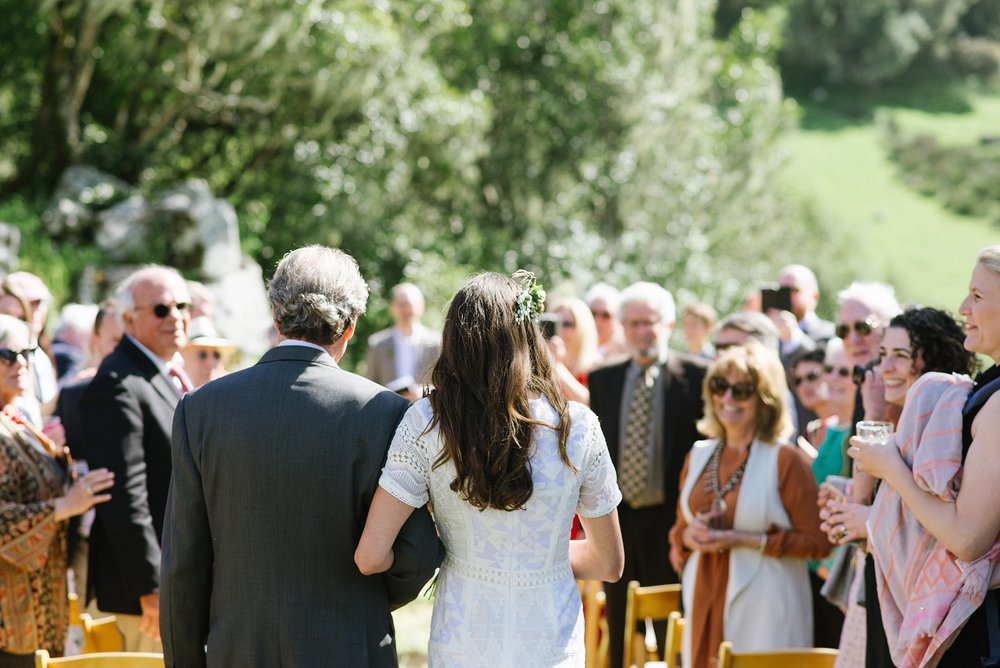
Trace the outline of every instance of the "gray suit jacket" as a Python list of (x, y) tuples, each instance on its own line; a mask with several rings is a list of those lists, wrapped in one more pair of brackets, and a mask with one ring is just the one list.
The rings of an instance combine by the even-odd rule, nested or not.
[[(370, 337), (368, 343), (366, 377), (381, 385), (388, 385), (396, 380), (395, 359), (395, 349), (393, 335), (394, 327), (379, 331)], [(440, 352), (441, 343), (440, 335), (421, 325), (414, 326), (413, 337), (418, 351), (417, 370), (415, 381), (419, 384), (430, 384), (433, 367)]]
[(413, 599), (441, 561), (444, 552), (425, 507), (412, 514), (394, 547), (395, 563), (387, 574), (364, 577), (352, 561), (391, 438), (408, 403), (399, 396), (340, 368), (320, 350), (293, 344), (272, 349), (253, 367), (216, 380), (184, 397), (175, 414), (172, 453), (174, 465), (164, 529), (161, 574), (161, 631), (167, 667), (216, 667), (397, 666), (391, 608)]

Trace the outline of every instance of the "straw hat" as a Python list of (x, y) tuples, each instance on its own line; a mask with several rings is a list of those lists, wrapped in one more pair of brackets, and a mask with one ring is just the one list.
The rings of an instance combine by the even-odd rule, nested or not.
[(208, 317), (204, 316), (199, 316), (192, 319), (189, 328), (188, 346), (210, 348), (234, 351), (238, 349), (238, 344), (228, 339), (219, 336), (217, 331)]

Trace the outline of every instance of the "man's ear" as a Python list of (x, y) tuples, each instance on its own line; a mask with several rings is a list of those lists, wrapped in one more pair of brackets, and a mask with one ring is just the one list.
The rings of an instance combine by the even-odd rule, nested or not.
[(345, 344), (349, 342), (355, 332), (356, 322), (356, 318), (347, 325), (343, 334), (340, 340), (342, 342)]

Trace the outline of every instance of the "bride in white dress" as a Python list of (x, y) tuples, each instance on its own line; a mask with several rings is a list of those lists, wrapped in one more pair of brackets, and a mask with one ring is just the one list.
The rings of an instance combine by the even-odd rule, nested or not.
[[(385, 571), (393, 562), (392, 543), (411, 510), (430, 501), (447, 554), (437, 584), (428, 653), (430, 666), (478, 666), (522, 668), (584, 665), (582, 609), (575, 578), (614, 581), (621, 576), (624, 558), (616, 508), (621, 498), (614, 471), (597, 418), (587, 407), (562, 398), (536, 319), (545, 296), (530, 274), (521, 275), (521, 284), (498, 274), (487, 273), (474, 276), (454, 297), (445, 323), (441, 355), (433, 371), (434, 392), (412, 405), (399, 425), (354, 559), (365, 574)], [(569, 541), (573, 513), (579, 514), (587, 538)]]

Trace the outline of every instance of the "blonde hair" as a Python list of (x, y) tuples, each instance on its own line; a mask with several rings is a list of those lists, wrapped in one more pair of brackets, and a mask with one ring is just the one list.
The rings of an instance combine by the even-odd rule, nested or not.
[(548, 311), (554, 313), (561, 308), (569, 310), (573, 317), (575, 325), (575, 334), (572, 345), (567, 344), (567, 365), (574, 375), (585, 374), (594, 368), (598, 363), (600, 358), (598, 350), (599, 344), (597, 329), (593, 316), (588, 305), (580, 299), (575, 297), (565, 297), (552, 300), (547, 306)]
[(786, 404), (788, 388), (784, 369), (776, 353), (751, 340), (743, 344), (726, 349), (711, 365), (702, 383), (702, 394), (704, 405), (704, 417), (696, 424), (700, 432), (710, 437), (725, 438), (725, 429), (715, 412), (712, 393), (709, 388), (711, 379), (724, 377), (733, 372), (740, 374), (755, 386), (757, 409), (755, 425), (755, 437), (764, 442), (775, 443), (785, 440), (791, 435), (793, 428)]
[(977, 264), (981, 264), (987, 269), (996, 274), (1000, 275), (1000, 245), (992, 245), (983, 249), (978, 253), (976, 258)]

